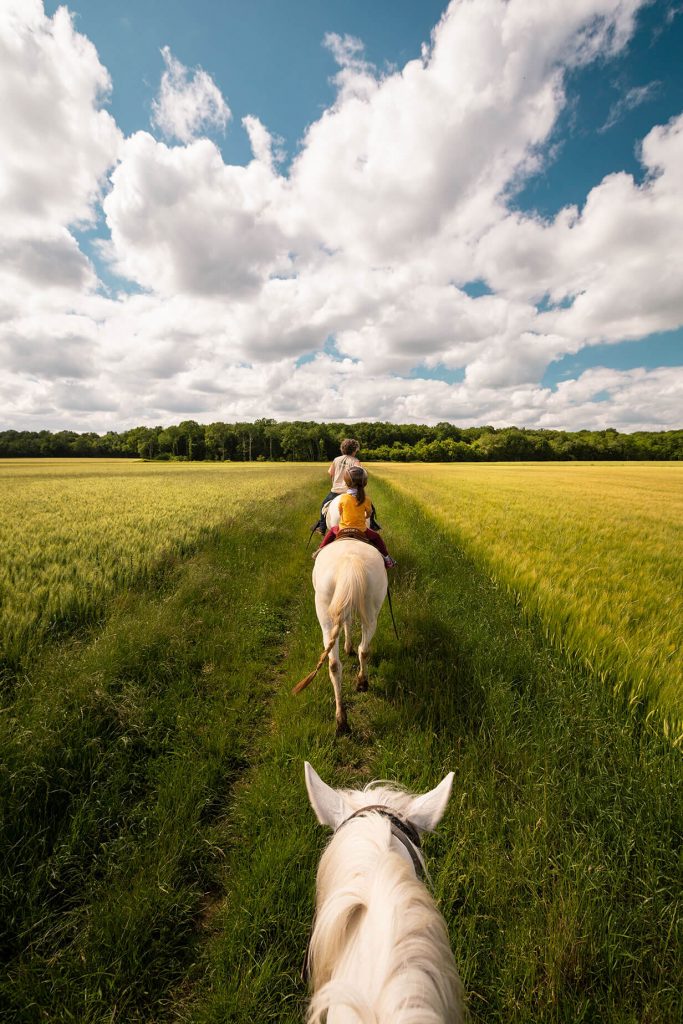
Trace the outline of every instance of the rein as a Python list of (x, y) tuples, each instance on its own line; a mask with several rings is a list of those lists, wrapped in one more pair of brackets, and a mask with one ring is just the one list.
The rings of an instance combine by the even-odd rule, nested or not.
[(394, 630), (395, 635), (397, 640), (399, 640), (399, 637), (394, 616), (392, 603), (391, 592), (388, 583), (387, 585), (387, 595), (390, 613)]

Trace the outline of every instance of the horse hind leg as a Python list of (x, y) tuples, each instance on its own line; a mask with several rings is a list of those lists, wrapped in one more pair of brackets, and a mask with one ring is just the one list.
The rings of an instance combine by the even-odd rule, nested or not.
[(332, 683), (335, 695), (335, 701), (336, 735), (348, 734), (350, 731), (348, 724), (346, 710), (342, 697), (342, 668), (337, 649), (334, 662), (331, 655), (329, 662), (329, 673)]
[(344, 648), (346, 656), (351, 656), (355, 654), (352, 639), (350, 627), (348, 622), (344, 622), (344, 634), (345, 638), (344, 643)]
[[(342, 666), (339, 654), (339, 637), (336, 641), (329, 655), (328, 662), (329, 675), (334, 690), (335, 702), (336, 734), (341, 735), (349, 733), (346, 709), (342, 697)], [(325, 645), (329, 642), (331, 629), (324, 631)]]
[(357, 683), (356, 688), (358, 692), (367, 692), (369, 687), (367, 671), (369, 656), (369, 650), (372, 639), (376, 630), (377, 618), (367, 623), (363, 622), (361, 641), (358, 648), (359, 664), (359, 670), (356, 677)]

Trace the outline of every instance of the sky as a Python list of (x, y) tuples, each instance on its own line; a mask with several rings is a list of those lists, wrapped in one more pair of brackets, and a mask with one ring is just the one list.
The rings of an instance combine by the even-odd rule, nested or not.
[(0, 1), (0, 429), (96, 431), (197, 420), (373, 420), (568, 429), (663, 430), (683, 427), (683, 0), (420, 0), (224, 0)]

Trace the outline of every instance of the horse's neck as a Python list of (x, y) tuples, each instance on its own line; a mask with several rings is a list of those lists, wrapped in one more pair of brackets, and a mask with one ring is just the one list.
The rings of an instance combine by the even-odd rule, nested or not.
[(416, 879), (412, 863), (403, 856), (386, 820), (371, 815), (349, 823), (334, 837), (322, 859), (318, 877), (318, 903), (316, 925), (311, 943), (314, 989), (320, 990), (319, 1009), (327, 1000), (330, 1024), (359, 1020), (356, 1010), (348, 1010), (351, 1001), (366, 1007), (376, 1021), (460, 1021), (457, 987), (458, 983), (445, 925), (424, 886)]
[(368, 985), (375, 990), (381, 990), (395, 944), (395, 927), (400, 918), (400, 908), (397, 904), (402, 885), (414, 875), (412, 865), (391, 848), (391, 836), (388, 821), (376, 817), (349, 822), (333, 839), (322, 858), (318, 875), (318, 907), (313, 942), (314, 962), (314, 983), (316, 987), (334, 977), (351, 979), (367, 994)]

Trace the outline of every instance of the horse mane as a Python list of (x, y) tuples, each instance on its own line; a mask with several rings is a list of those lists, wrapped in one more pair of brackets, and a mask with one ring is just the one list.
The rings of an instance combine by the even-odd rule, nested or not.
[[(314, 994), (309, 1011), (308, 1024), (320, 1024), (328, 1013), (327, 1020), (360, 1021), (365, 1024), (455, 1024), (462, 1020), (462, 994), (445, 924), (427, 888), (416, 878), (412, 865), (393, 845), (390, 821), (376, 813), (371, 813), (349, 821), (331, 839), (321, 859), (317, 880), (317, 908), (309, 955)], [(368, 805), (368, 790), (372, 793), (372, 802), (389, 805), (400, 814), (407, 806), (412, 796), (395, 788), (378, 785), (364, 791), (344, 791), (345, 802), (356, 811)]]

